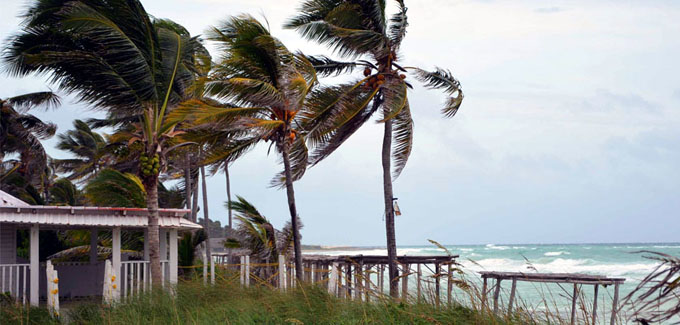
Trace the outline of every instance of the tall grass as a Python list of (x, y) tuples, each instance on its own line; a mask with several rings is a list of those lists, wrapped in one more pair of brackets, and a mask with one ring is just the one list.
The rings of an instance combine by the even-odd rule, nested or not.
[[(413, 304), (393, 303), (388, 300), (382, 300), (370, 303), (345, 300), (330, 296), (321, 286), (303, 286), (287, 292), (282, 292), (263, 287), (243, 288), (236, 283), (229, 281), (222, 281), (213, 286), (204, 286), (201, 281), (192, 280), (178, 284), (175, 296), (159, 291), (140, 296), (112, 307), (91, 303), (74, 306), (68, 311), (62, 311), (64, 320), (72, 324), (275, 324), (508, 324), (513, 322), (496, 319), (489, 316), (458, 305), (437, 308), (429, 304)], [(44, 308), (27, 309), (16, 306), (2, 306), (0, 310), (0, 318), (3, 324), (58, 324), (59, 320), (50, 317)]]

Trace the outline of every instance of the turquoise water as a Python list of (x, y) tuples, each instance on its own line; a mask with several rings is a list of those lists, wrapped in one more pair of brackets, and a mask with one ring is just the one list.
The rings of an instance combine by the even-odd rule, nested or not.
[[(620, 290), (620, 296), (624, 297), (634, 289), (641, 279), (654, 270), (658, 262), (643, 257), (647, 255), (638, 251), (651, 251), (660, 252), (680, 257), (680, 243), (632, 243), (630, 244), (525, 244), (504, 245), (498, 244), (476, 245), (444, 245), (453, 255), (460, 255), (458, 261), (471, 279), (478, 281), (477, 271), (545, 272), (550, 273), (580, 273), (627, 278)], [(527, 306), (540, 310), (545, 308), (544, 302), (546, 295), (553, 310), (556, 306), (563, 313), (562, 309), (570, 307), (570, 297), (573, 287), (567, 286), (528, 284), (518, 284), (518, 292)], [(336, 255), (386, 255), (385, 248), (362, 248), (350, 250), (337, 249), (337, 250), (310, 251), (305, 253)], [(398, 255), (439, 255), (447, 253), (435, 246), (405, 246), (398, 248)], [(610, 313), (611, 307), (612, 288), (600, 288), (598, 314)], [(584, 286), (583, 291), (586, 296), (587, 305), (592, 303), (592, 286)], [(503, 285), (504, 291), (510, 287), (508, 283)], [(507, 291), (503, 298), (507, 299)]]

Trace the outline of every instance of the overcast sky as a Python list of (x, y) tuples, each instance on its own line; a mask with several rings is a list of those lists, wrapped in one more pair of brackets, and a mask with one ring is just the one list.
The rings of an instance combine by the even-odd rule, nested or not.
[[(407, 0), (410, 27), (402, 48), (404, 64), (431, 68), (436, 65), (450, 69), (462, 84), (466, 96), (461, 109), (454, 119), (443, 119), (439, 113), (444, 95), (417, 87), (410, 99), (415, 122), (415, 146), (408, 165), (394, 186), (403, 214), (396, 221), (398, 245), (428, 245), (427, 238), (448, 244), (649, 242), (678, 241), (680, 198), (680, 38), (680, 3), (672, 1), (505, 1)], [(303, 242), (307, 244), (342, 245), (385, 245), (380, 154), (382, 127), (370, 122), (330, 158), (310, 170), (296, 185), (297, 206), (304, 225)], [(273, 34), (290, 47), (311, 54), (329, 53), (325, 48), (301, 40), (294, 32), (280, 28), (301, 2), (296, 0), (142, 0), (149, 14), (174, 20), (186, 26), (195, 35), (230, 15), (245, 13), (267, 18)], [(267, 188), (270, 178), (280, 170), (275, 156), (268, 156), (264, 146), (234, 164), (232, 171), (232, 192), (250, 200), (279, 228), (288, 218), (285, 191)], [(0, 39), (4, 42), (16, 30), (26, 1), (0, 0)], [(35, 114), (58, 124), (60, 133), (69, 129), (73, 119), (90, 117), (93, 113), (67, 99), (60, 110)], [(209, 179), (210, 217), (226, 222), (224, 174), (218, 174)], [(41, 78), (9, 79), (0, 75), (0, 98), (48, 87)], [(51, 156), (64, 157), (51, 140), (45, 143)]]

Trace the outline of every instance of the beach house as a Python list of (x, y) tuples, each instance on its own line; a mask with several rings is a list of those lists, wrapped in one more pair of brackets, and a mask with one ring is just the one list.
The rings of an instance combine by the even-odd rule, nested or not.
[[(40, 257), (40, 232), (46, 230), (86, 230), (92, 232), (89, 249), (89, 261), (52, 263), (59, 276), (59, 297), (82, 297), (102, 295), (106, 261), (98, 260), (97, 235), (104, 232), (111, 235), (111, 251), (108, 260), (117, 277), (113, 282), (123, 294), (150, 288), (151, 282), (149, 263), (149, 253), (146, 229), (148, 224), (148, 210), (141, 208), (88, 207), (74, 206), (36, 206), (30, 205), (0, 190), (0, 293), (22, 302), (38, 306), (40, 299), (48, 296), (47, 285), (45, 256)], [(202, 228), (201, 226), (182, 217), (189, 211), (182, 209), (159, 209), (160, 249), (162, 269), (162, 283), (177, 283), (178, 257), (178, 232)], [(127, 231), (144, 231), (144, 252), (141, 260), (128, 261), (125, 255), (121, 253), (121, 233)], [(19, 230), (28, 231), (28, 253), (19, 258), (17, 252), (17, 236)]]

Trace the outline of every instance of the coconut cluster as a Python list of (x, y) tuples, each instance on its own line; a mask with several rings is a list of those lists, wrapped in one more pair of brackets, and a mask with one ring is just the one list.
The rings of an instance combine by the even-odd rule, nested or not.
[(160, 168), (160, 162), (159, 155), (155, 153), (154, 157), (142, 155), (140, 158), (140, 164), (142, 175), (145, 176), (158, 175)]
[[(365, 88), (370, 89), (376, 89), (381, 86), (385, 83), (386, 74), (390, 73), (378, 73), (375, 75), (371, 76), (372, 72), (371, 68), (365, 68), (364, 73), (364, 77), (369, 77), (364, 85)], [(393, 70), (391, 74), (393, 77), (397, 78), (404, 80), (407, 76), (403, 74), (399, 74), (397, 70)]]

